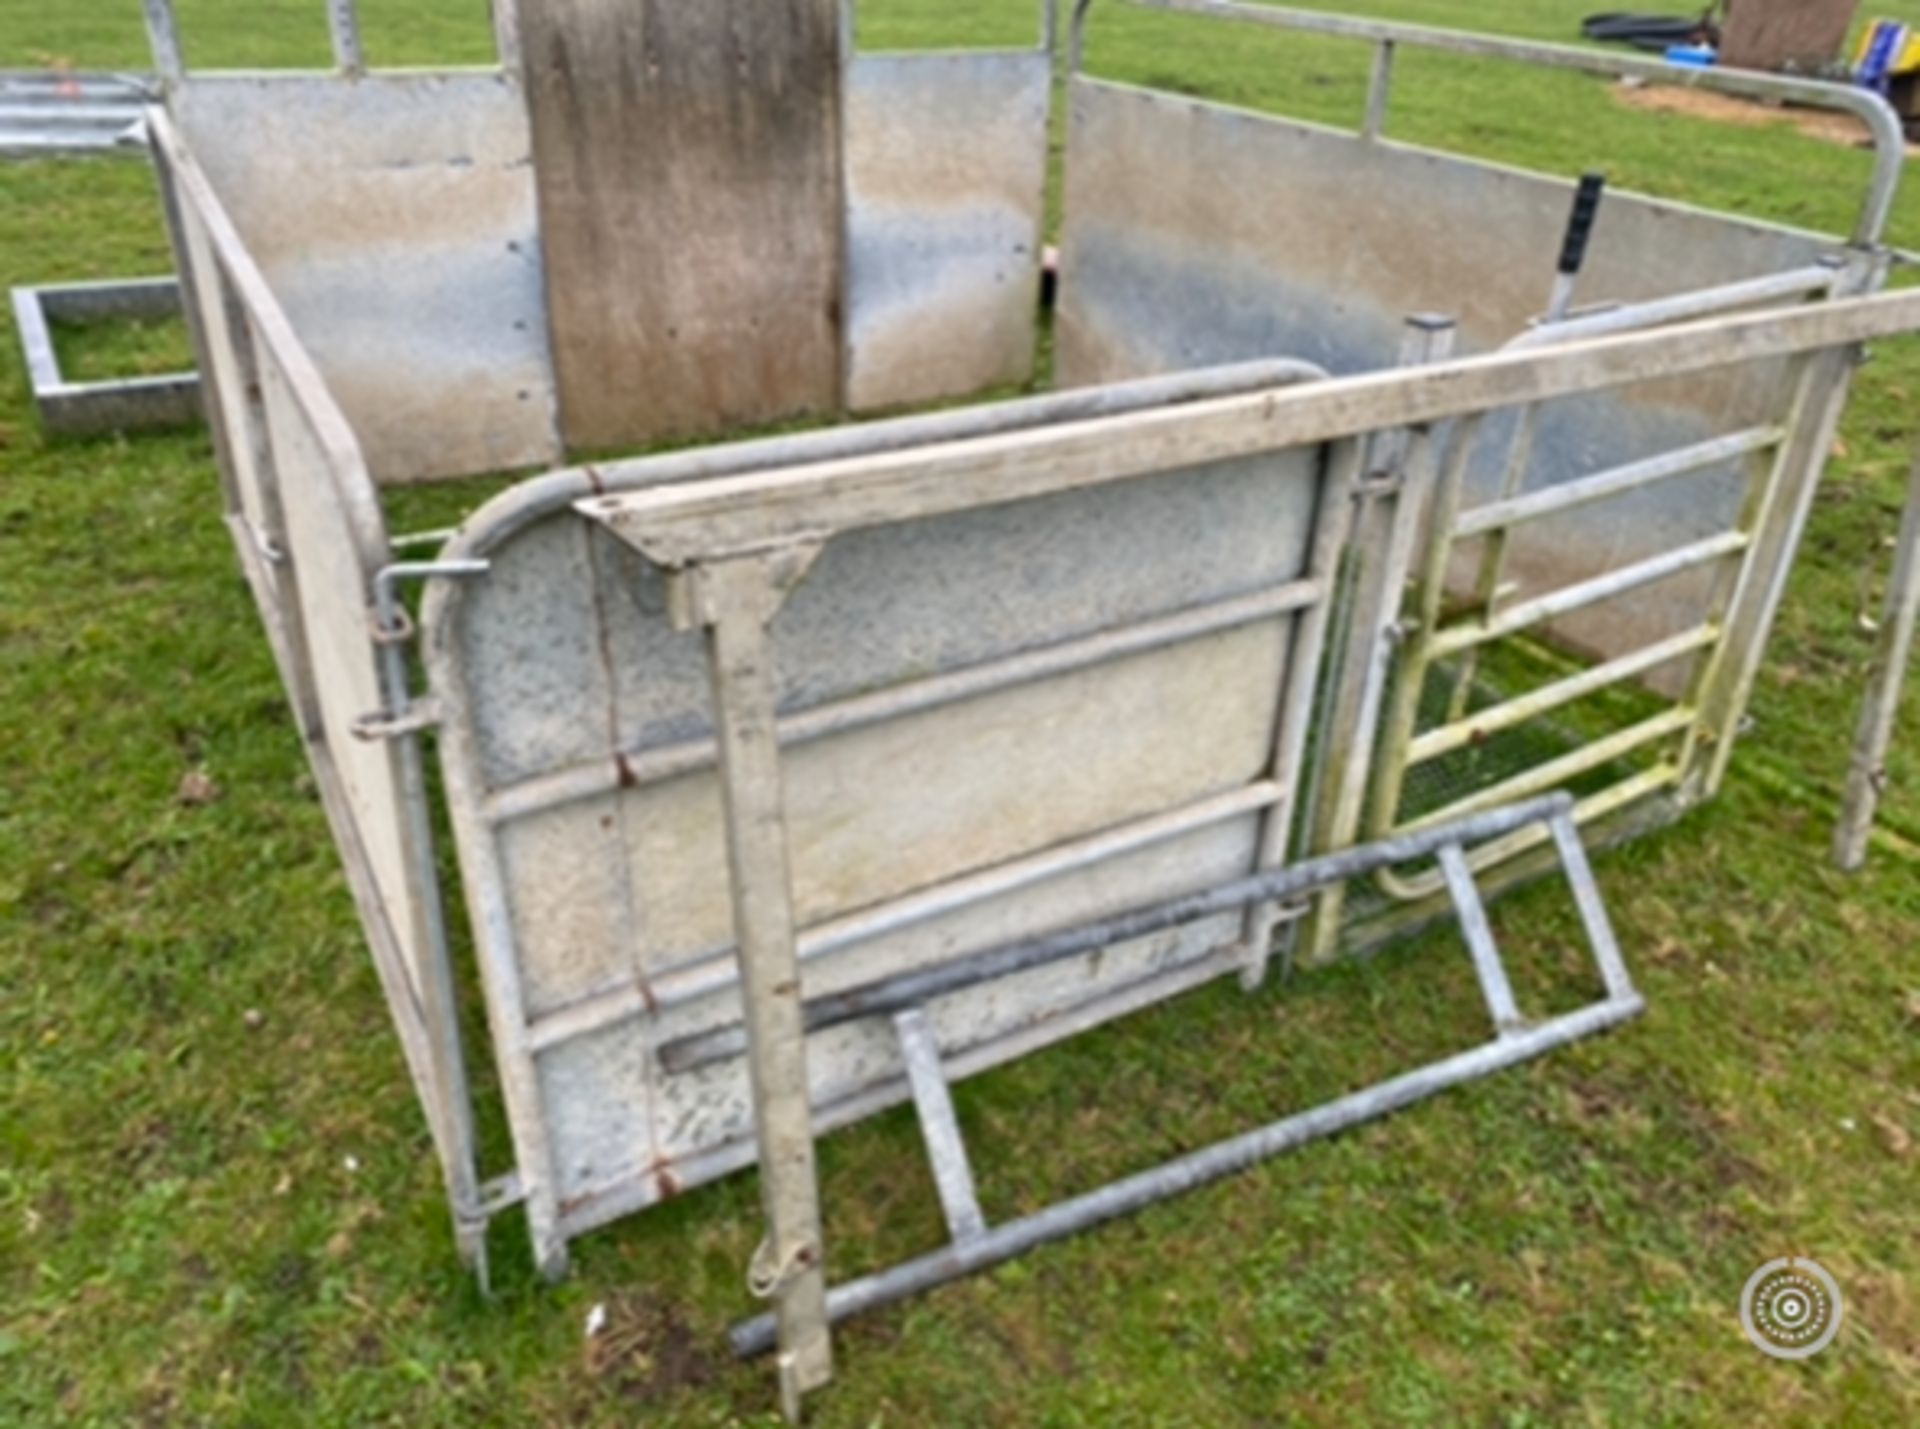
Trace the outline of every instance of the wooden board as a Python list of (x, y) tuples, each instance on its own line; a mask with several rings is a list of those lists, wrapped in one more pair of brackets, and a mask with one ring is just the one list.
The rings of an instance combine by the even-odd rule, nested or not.
[(562, 432), (573, 450), (622, 446), (661, 436), (699, 434), (841, 405), (842, 239), (840, 158), (840, 45), (837, 0), (699, 0), (520, 0), (521, 44), (531, 124)]
[(1723, 33), (1718, 62), (1731, 67), (1819, 75), (1842, 58), (1842, 51), (1860, 0), (1732, 0)]

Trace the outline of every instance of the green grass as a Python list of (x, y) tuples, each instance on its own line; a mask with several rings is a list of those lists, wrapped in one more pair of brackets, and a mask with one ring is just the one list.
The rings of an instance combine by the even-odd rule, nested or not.
[[(1881, 842), (1865, 874), (1840, 876), (1823, 859), (1869, 639), (1855, 617), (1883, 573), (1915, 432), (1920, 360), (1893, 343), (1864, 372), (1726, 791), (1679, 826), (1604, 856), (1598, 873), (1651, 1011), (1628, 1028), (848, 1327), (819, 1425), (1900, 1424), (1920, 1419), (1920, 1258), (1914, 1230), (1920, 1132), (1920, 729), (1904, 724)], [(0, 340), (0, 1235), (0, 1425), (698, 1425), (773, 1422), (766, 1366), (731, 1366), (719, 1353), (759, 1222), (753, 1181), (737, 1177), (583, 1240), (566, 1284), (536, 1281), (514, 1216), (494, 1232), (498, 1294), (486, 1301), (457, 1267), (436, 1168), (270, 659), (222, 527), (207, 434), (54, 442), (33, 417), (17, 344)], [(1224, 985), (960, 1088), (990, 1215), (1004, 1216), (1462, 1046), (1480, 1026), (1473, 987), (1451, 935), (1436, 935), (1249, 1000)], [(1795, 136), (1622, 112), (1601, 83), (1406, 57), (1394, 131), (1565, 174), (1603, 160), (1620, 184), (1829, 228), (1846, 225), (1864, 168), (1858, 153)], [(0, 276), (8, 285), (170, 271), (149, 173), (136, 162), (0, 164)], [(1100, 72), (1353, 119), (1363, 59), (1103, 5), (1091, 55)], [(911, 1120), (896, 1112), (824, 1143), (832, 1248), (842, 1274), (933, 1244), (937, 1218)], [(1790, 1248), (1819, 1258), (1847, 1295), (1849, 1323), (1831, 1350), (1800, 1366), (1767, 1361), (1743, 1341), (1734, 1310), (1747, 1273)], [(139, 5), (0, 0), (0, 64), (141, 65)], [(318, 63), (325, 55), (319, 3), (182, 3), (196, 64)], [(1565, 897), (1547, 885), (1502, 902), (1495, 918), (1522, 985), (1557, 1007), (1590, 993)], [(369, 4), (370, 48), (386, 64), (486, 57), (483, 0)], [(1033, 6), (889, 0), (862, 21), (869, 46), (1026, 39)], [(1374, 0), (1350, 11), (1568, 39), (1588, 6)], [(1920, 249), (1920, 187), (1898, 206), (1893, 241)], [(581, 1324), (594, 1303), (610, 1306), (614, 1331), (589, 1350)], [(75, 357), (109, 368), (131, 354), (111, 342)], [(212, 779), (216, 800), (182, 800), (191, 774)]]

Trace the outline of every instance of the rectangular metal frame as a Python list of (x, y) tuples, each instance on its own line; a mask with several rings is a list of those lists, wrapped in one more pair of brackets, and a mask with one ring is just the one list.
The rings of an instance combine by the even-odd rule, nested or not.
[(53, 154), (110, 152), (143, 154), (142, 111), (156, 96), (158, 87), (151, 76), (38, 71), (0, 70), (0, 156), (33, 157)]
[(471, 1102), (453, 997), (453, 979), (419, 749), (413, 741), (377, 738), (379, 715), (407, 703), (404, 627), (394, 617), (390, 570), (395, 563), (376, 489), (355, 434), (169, 115), (157, 107), (147, 115), (153, 153), (218, 458), (228, 527), (268, 635), (439, 1158), (463, 1258), (481, 1260), (486, 1219), (511, 1192), (479, 1185)]
[[(940, 1053), (922, 1013), (905, 993), (892, 1000), (876, 987), (844, 1015), (875, 1016), (904, 1001), (892, 1020), (913, 1074), (916, 1109), (951, 1238), (946, 1246), (832, 1288), (824, 1299), (830, 1323), (1002, 1263), (1041, 1245), (1200, 1186), (1460, 1084), (1527, 1060), (1636, 1016), (1645, 1007), (1627, 972), (1573, 822), (1571, 798), (1558, 795), (1452, 821), (1417, 833), (1303, 862), (1177, 902), (1038, 941), (1025, 951), (1028, 957), (1056, 956), (1257, 899), (1289, 899), (1414, 858), (1438, 857), (1494, 1033), (1492, 1041), (1191, 1153), (990, 1229), (974, 1194), (971, 1167), (948, 1092)], [(1513, 992), (1464, 851), (1468, 844), (1526, 827), (1543, 827), (1559, 855), (1606, 995), (1596, 1003), (1542, 1021), (1526, 1017)], [(781, 1326), (776, 1312), (738, 1324), (730, 1335), (737, 1354), (752, 1355), (774, 1349)]]
[(143, 279), (23, 286), (12, 289), (12, 301), (34, 400), (42, 421), (49, 431), (71, 435), (155, 431), (190, 425), (203, 416), (199, 380), (194, 372), (80, 382), (69, 381), (61, 370), (50, 327), (56, 321), (151, 321), (181, 316), (180, 288), (173, 277)]
[[(641, 895), (646, 868), (610, 873), (607, 909), (587, 897), (597, 845), (651, 847), (648, 808), (684, 806), (725, 751), (703, 716), (705, 678), (672, 639), (650, 577), (595, 546), (571, 504), (597, 491), (673, 491), (690, 478), (748, 480), (823, 458), (932, 462), (973, 443), (1234, 391), (1263, 390), (1318, 374), (1301, 364), (1272, 363), (549, 476), (477, 512), (446, 555), (490, 566), (484, 583), (430, 589), (422, 620), (430, 680), (445, 719), (441, 746), (511, 1111), (527, 1128), (618, 1045), (653, 1046), (728, 1014), (734, 979), (726, 941), (725, 898), (690, 926), (668, 910), (720, 870), (700, 861)], [(1129, 530), (1131, 561), (1142, 566), (1168, 514), (1204, 515), (1201, 496), (1159, 498), (1137, 481), (1108, 506), (1039, 510), (1033, 500), (1073, 485), (1061, 477), (1028, 493), (1027, 514), (940, 528), (937, 546), (973, 552), (968, 561), (925, 548), (903, 567), (883, 550), (852, 554), (855, 576), (829, 572), (813, 581), (798, 680), (783, 699), (777, 735), (794, 760), (825, 760), (814, 797), (825, 799), (888, 731), (1033, 698), (1025, 693), (1115, 669), (1110, 694), (1155, 688), (1152, 663), (1201, 646), (1244, 660), (1278, 630), (1296, 629), (1273, 697), (1287, 710), (1270, 770), (1248, 783), (1173, 782), (1040, 836), (970, 835), (980, 849), (939, 873), (884, 874), (865, 884), (821, 853), (808, 860), (833, 874), (811, 894), (801, 955), (822, 968), (909, 957), (911, 948), (979, 941), (1082, 906), (1067, 876), (1131, 857), (1136, 879), (1188, 876), (1152, 869), (1200, 836), (1208, 867), (1233, 856), (1209, 829), (1259, 824), (1257, 860), (1281, 857), (1329, 568), (1344, 530), (1341, 503), (1314, 498), (1310, 566), (1258, 584), (1208, 553), (1254, 550), (1238, 534), (1168, 562), (1158, 585), (1116, 558), (1084, 596), (1087, 532)], [(717, 1089), (654, 1079), (645, 1094), (660, 1106), (614, 1141), (658, 1147), (625, 1173), (559, 1174), (529, 1151), (520, 1165), (543, 1265), (558, 1270), (567, 1237), (752, 1159), (737, 1116), (702, 1112), (713, 1128), (689, 1142), (675, 1097), (712, 1105)], [(1058, 588), (1057, 609), (975, 604), (984, 621), (919, 630), (889, 663), (871, 663), (888, 641), (885, 587), (835, 596), (864, 568), (903, 581), (944, 560), (943, 583), (1018, 534), (1012, 549), (1049, 559), (1049, 577), (1030, 564), (1023, 579)], [(823, 1054), (858, 1074), (816, 1077), (823, 1121), (836, 1124), (906, 1094), (896, 1067), (858, 1046)], [(1146, 981), (1191, 977), (1196, 948), (1111, 963), (1076, 991), (1029, 992), (1082, 1014), (1110, 993), (1147, 997)], [(1070, 1030), (1076, 1017), (1020, 1030), (988, 1017), (967, 1031), (975, 1068)], [(1216, 479), (1221, 523), (1257, 526), (1259, 479), (1231, 471)], [(1241, 930), (1250, 976), (1264, 958), (1269, 920)], [(608, 1139), (583, 1110), (565, 1136), (575, 1148)], [(954, 490), (951, 514), (1003, 506), (985, 492)], [(1318, 491), (1320, 456), (1309, 451), (1298, 479)], [(552, 690), (571, 690), (581, 713), (563, 719)], [(838, 633), (857, 619), (859, 658)], [(1080, 533), (1062, 545), (1036, 522)], [(1224, 707), (1231, 663), (1210, 701)], [(828, 821), (844, 846), (846, 810)]]

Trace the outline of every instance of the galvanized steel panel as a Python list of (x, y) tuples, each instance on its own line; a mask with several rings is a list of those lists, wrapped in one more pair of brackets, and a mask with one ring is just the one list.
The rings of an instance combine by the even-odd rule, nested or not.
[(168, 115), (155, 113), (153, 150), (214, 421), (230, 526), (270, 638), (443, 1168), (463, 1255), (479, 1254), (474, 1232), (479, 1205), (467, 1085), (450, 1004), (434, 862), (424, 812), (408, 801), (405, 752), (388, 741), (358, 738), (360, 720), (386, 707), (381, 650), (370, 620), (376, 574), (390, 555), (378, 496), (349, 428)]
[(179, 126), (356, 433), (377, 480), (387, 482), (476, 473), (541, 463), (558, 455), (528, 132), (520, 93), (500, 75), (373, 75), (348, 82), (332, 75), (196, 76), (180, 86), (170, 101)]
[[(1416, 312), (1441, 312), (1458, 320), (1461, 351), (1488, 350), (1518, 336), (1546, 306), (1571, 194), (1571, 183), (1487, 163), (1081, 77), (1070, 83), (1059, 346), (1061, 385), (1074, 385), (1258, 356), (1299, 355), (1343, 374), (1393, 365), (1402, 318)], [(1802, 266), (1837, 247), (1837, 240), (1609, 191), (1599, 213), (1580, 280), (1576, 304), (1641, 301)]]
[[(1257, 356), (1298, 356), (1345, 374), (1392, 366), (1405, 316), (1436, 311), (1458, 319), (1460, 352), (1489, 351), (1520, 335), (1546, 306), (1572, 188), (1568, 182), (1177, 97), (1078, 78), (1071, 83), (1058, 352), (1061, 385), (1097, 382)], [(1522, 490), (1537, 490), (1777, 416), (1786, 392), (1781, 363), (1737, 367), (1548, 404), (1542, 411)], [(1599, 214), (1578, 289), (1578, 304), (1639, 302), (1805, 266), (1837, 246), (1822, 237), (1609, 191)], [(1509, 551), (1509, 569), (1527, 594), (1537, 594), (1726, 528), (1737, 518), (1749, 474), (1731, 463), (1520, 534)], [(1554, 624), (1562, 640), (1596, 654), (1621, 653), (1697, 620), (1709, 583), (1694, 577), (1674, 580)], [(1514, 425), (1509, 413), (1487, 422), (1468, 484), (1469, 505), (1493, 496)]]
[[(726, 850), (704, 638), (672, 628), (661, 573), (603, 530), (565, 509), (489, 542), (484, 511), (468, 529), (492, 571), (428, 610), (429, 668), (450, 714), (442, 746), (468, 880), (490, 880), (475, 921), (514, 967), (506, 1017), (520, 1027), (538, 1094), (512, 1106), (518, 1132), (545, 1146), (550, 1178), (520, 1159), (567, 1235), (753, 1160), (752, 1115), (744, 1059), (669, 1074), (655, 1056), (661, 1043), (740, 1019)], [(797, 916), (810, 929), (1092, 836), (1202, 805), (1221, 811), (1111, 854), (807, 959), (808, 994), (840, 989), (1239, 875), (1255, 864), (1266, 788), (1281, 699), (1313, 671), (1294, 649), (1298, 613), (1289, 612), (782, 746)], [(1321, 452), (1311, 448), (846, 533), (831, 539), (771, 628), (783, 719), (1303, 578), (1316, 525), (1331, 510)], [(954, 1067), (974, 1071), (1227, 966), (1205, 960), (1241, 935), (1234, 915), (935, 999), (928, 1013)], [(822, 1125), (837, 1125), (908, 1094), (897, 1041), (885, 1021), (845, 1025), (808, 1039), (814, 1098)], [(539, 795), (556, 777), (584, 770), (624, 771), (584, 798)], [(599, 999), (638, 987), (632, 1016), (578, 1018)], [(701, 746), (668, 778), (630, 773), (687, 745)]]
[(858, 56), (851, 65), (845, 95), (845, 178), (847, 194), (848, 405), (857, 412), (960, 395), (1028, 379), (1033, 365), (1051, 84), (1050, 57), (1038, 52)]
[(120, 151), (138, 153), (145, 143), (142, 112), (159, 91), (153, 77), (50, 71), (0, 71), (0, 155), (25, 157), (72, 152)]

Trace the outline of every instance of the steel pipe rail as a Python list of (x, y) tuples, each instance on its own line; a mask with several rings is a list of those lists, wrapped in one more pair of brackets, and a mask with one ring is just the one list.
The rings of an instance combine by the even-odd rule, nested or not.
[[(1283, 902), (1325, 886), (1433, 854), (1448, 845), (1489, 840), (1572, 811), (1574, 801), (1566, 794), (1554, 794), (1315, 858), (1108, 919), (881, 980), (804, 1002), (804, 1024), (809, 1033), (867, 1016), (891, 1014), (961, 988), (1179, 926), (1259, 902)], [(746, 1051), (744, 1028), (729, 1025), (662, 1044), (657, 1055), (668, 1072), (687, 1072)]]
[[(1543, 43), (1222, 0), (1128, 0), (1140, 8), (1242, 21), (1266, 26), (1370, 42), (1380, 46), (1416, 48), (1475, 57), (1507, 60), (1608, 77), (1622, 76), (1762, 100), (1839, 111), (1858, 117), (1867, 126), (1874, 145), (1874, 171), (1851, 237), (1860, 246), (1876, 246), (1883, 238), (1905, 161), (1905, 135), (1900, 120), (1885, 99), (1872, 91), (1833, 83), (1698, 66), (1676, 66), (1660, 60)], [(1375, 91), (1369, 98), (1370, 123), (1383, 123), (1391, 65), (1375, 68)]]

